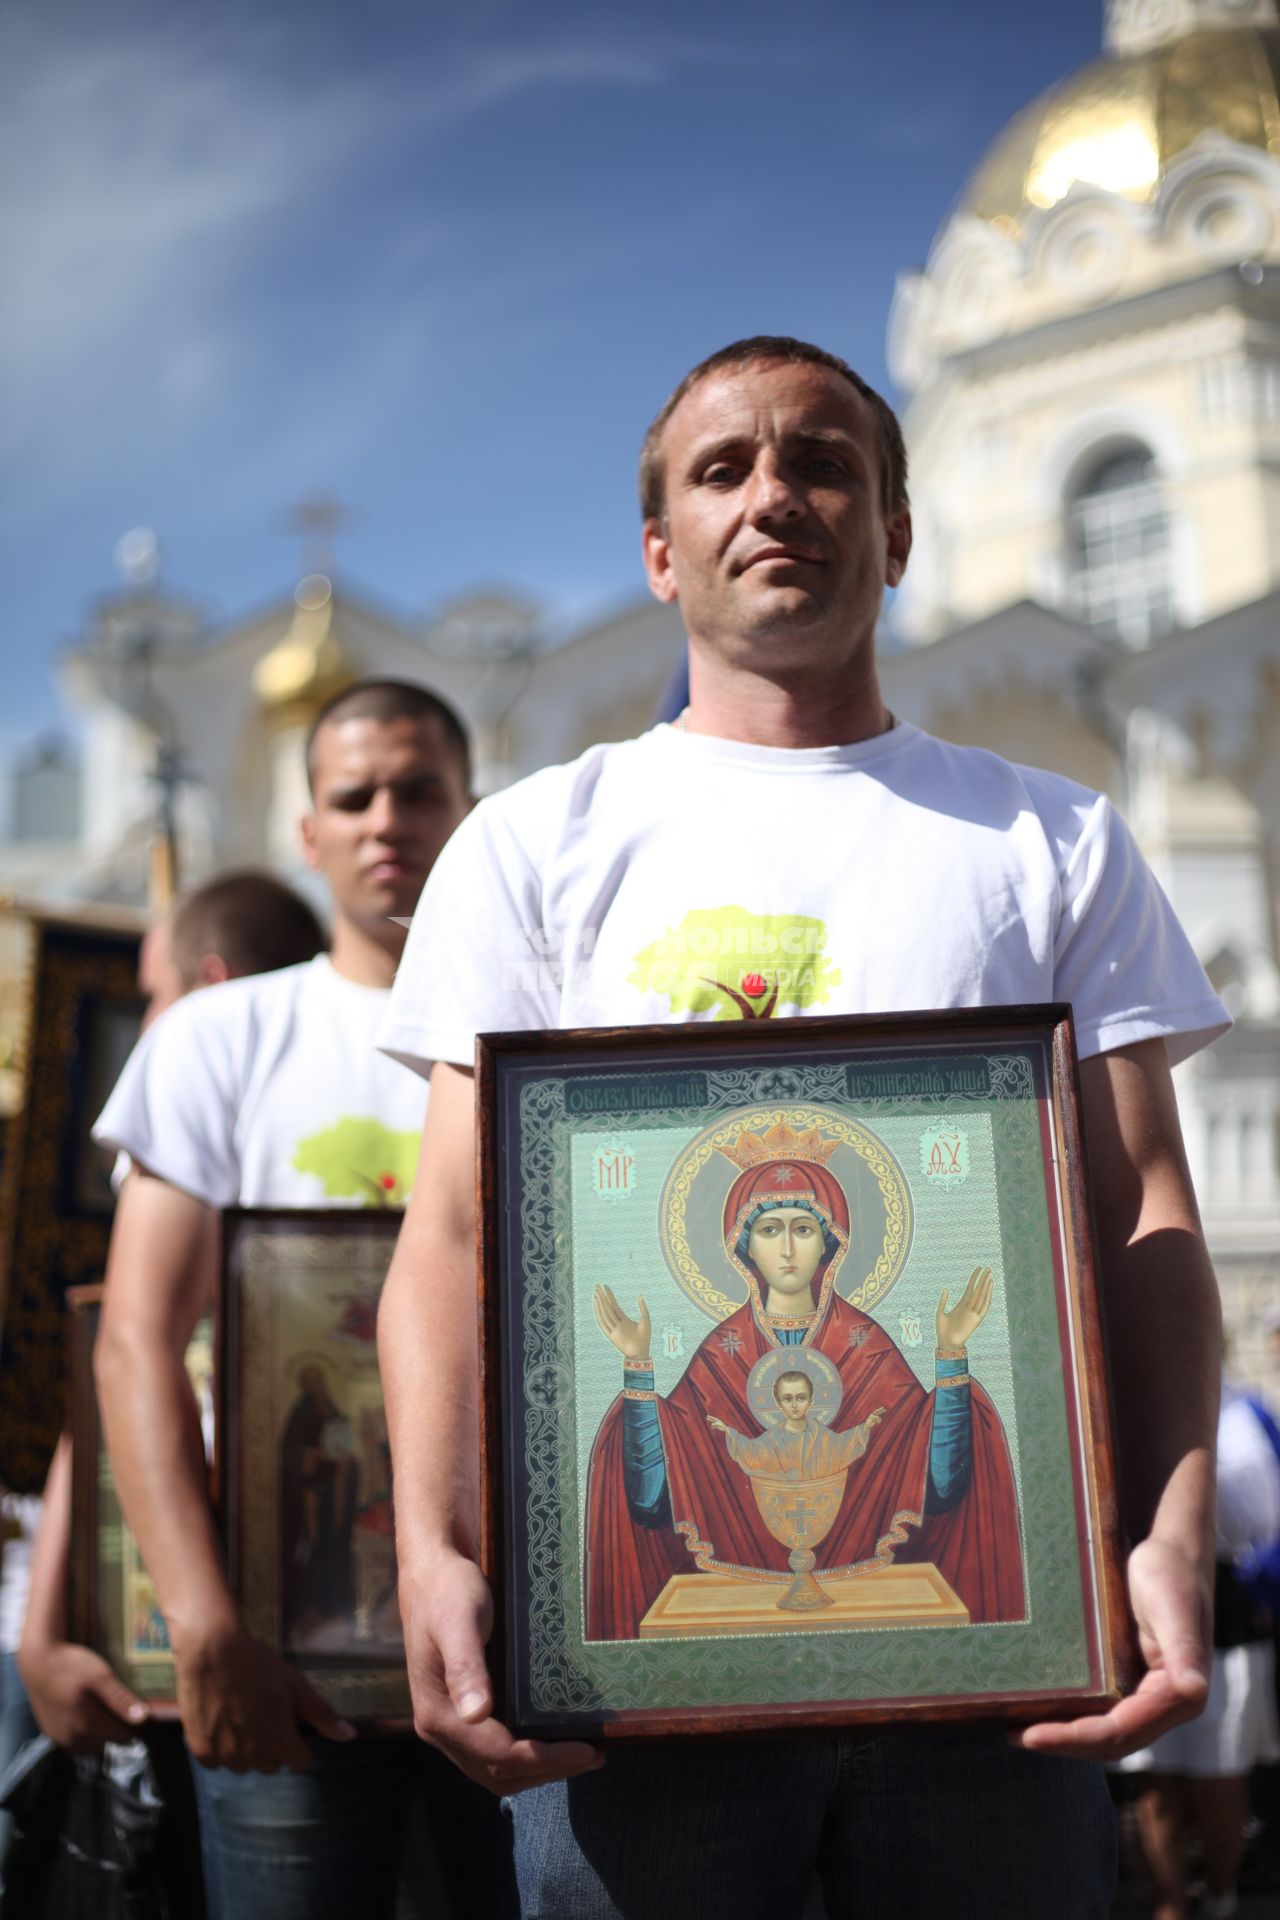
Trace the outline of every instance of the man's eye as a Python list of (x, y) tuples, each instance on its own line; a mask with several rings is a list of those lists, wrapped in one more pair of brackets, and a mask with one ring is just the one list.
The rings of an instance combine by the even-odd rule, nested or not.
[(716, 486), (725, 486), (734, 484), (737, 479), (737, 470), (726, 462), (719, 462), (705, 470), (703, 476), (704, 483)]

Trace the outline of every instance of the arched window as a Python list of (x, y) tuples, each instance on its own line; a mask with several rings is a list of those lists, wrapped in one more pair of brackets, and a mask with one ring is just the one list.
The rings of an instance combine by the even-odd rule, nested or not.
[(1135, 444), (1112, 450), (1086, 471), (1067, 505), (1067, 553), (1070, 597), (1077, 610), (1098, 631), (1131, 646), (1142, 646), (1174, 625), (1169, 517), (1154, 457), (1146, 447)]

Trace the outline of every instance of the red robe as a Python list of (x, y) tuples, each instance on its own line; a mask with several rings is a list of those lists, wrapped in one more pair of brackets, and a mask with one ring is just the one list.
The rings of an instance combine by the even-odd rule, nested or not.
[[(849, 1468), (844, 1499), (835, 1524), (817, 1549), (817, 1572), (896, 1562), (932, 1561), (964, 1602), (974, 1622), (1022, 1619), (1025, 1611), (1018, 1509), (1009, 1452), (1001, 1420), (983, 1388), (971, 1381), (972, 1463), (966, 1491), (947, 1512), (924, 1515), (934, 1393), (926, 1392), (886, 1331), (834, 1292), (812, 1344), (835, 1364), (844, 1385), (843, 1400), (830, 1425), (843, 1432), (883, 1406), (885, 1418), (873, 1429), (866, 1455)], [(746, 1402), (747, 1376), (771, 1346), (746, 1303), (705, 1338), (671, 1395), (658, 1400), (673, 1524), (651, 1529), (631, 1521), (623, 1476), (623, 1396), (607, 1412), (593, 1447), (589, 1473), (585, 1578), (587, 1639), (636, 1638), (640, 1620), (673, 1574), (713, 1570), (717, 1565), (786, 1574), (789, 1551), (771, 1535), (757, 1509), (749, 1478), (730, 1458), (722, 1436), (706, 1424), (710, 1413), (746, 1434), (759, 1430)]]

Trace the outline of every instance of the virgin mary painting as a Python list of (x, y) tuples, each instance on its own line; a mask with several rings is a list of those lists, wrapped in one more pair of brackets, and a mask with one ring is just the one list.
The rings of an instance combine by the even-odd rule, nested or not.
[(740, 1169), (723, 1204), (723, 1254), (748, 1295), (702, 1342), (676, 1386), (665, 1397), (655, 1393), (648, 1312), (642, 1300), (631, 1319), (605, 1284), (595, 1289), (596, 1322), (623, 1359), (623, 1390), (602, 1420), (589, 1463), (585, 1589), (587, 1639), (630, 1639), (673, 1574), (717, 1571), (775, 1581), (787, 1577), (787, 1550), (766, 1528), (748, 1478), (724, 1442), (723, 1429), (756, 1436), (768, 1418), (760, 1385), (793, 1367), (828, 1382), (826, 1417), (833, 1436), (866, 1427), (866, 1445), (819, 1555), (819, 1570), (838, 1578), (895, 1563), (932, 1561), (977, 1622), (1017, 1620), (1025, 1614), (1016, 1488), (1006, 1438), (997, 1410), (968, 1370), (967, 1343), (988, 1312), (993, 1290), (989, 1269), (976, 1268), (954, 1305), (946, 1288), (937, 1306), (935, 1384), (927, 1391), (883, 1327), (840, 1295), (835, 1283), (850, 1246), (848, 1195), (828, 1164), (838, 1144), (814, 1127), (797, 1132), (780, 1122), (762, 1135), (745, 1131), (723, 1150)]

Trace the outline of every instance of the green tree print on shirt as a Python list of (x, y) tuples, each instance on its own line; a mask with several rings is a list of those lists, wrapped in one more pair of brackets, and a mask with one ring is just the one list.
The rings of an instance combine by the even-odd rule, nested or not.
[(678, 926), (670, 928), (638, 953), (628, 983), (641, 991), (666, 995), (672, 1015), (715, 1012), (717, 1018), (744, 1019), (766, 1018), (782, 1007), (805, 1009), (826, 1004), (842, 976), (826, 956), (827, 928), (823, 920), (797, 915), (761, 915), (733, 905), (689, 911)]
[(394, 1131), (373, 1118), (346, 1117), (299, 1142), (292, 1164), (301, 1173), (318, 1176), (328, 1197), (338, 1198), (361, 1196), (368, 1207), (402, 1207), (411, 1188), (420, 1142), (418, 1131)]

